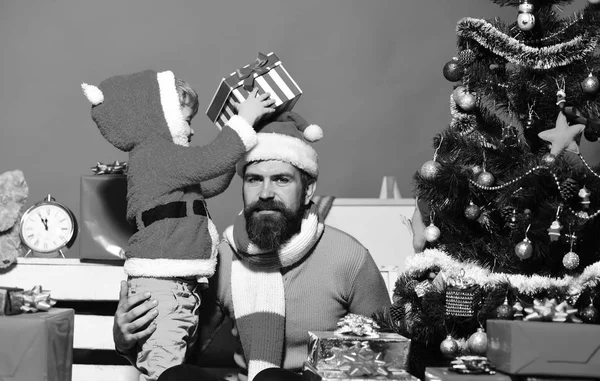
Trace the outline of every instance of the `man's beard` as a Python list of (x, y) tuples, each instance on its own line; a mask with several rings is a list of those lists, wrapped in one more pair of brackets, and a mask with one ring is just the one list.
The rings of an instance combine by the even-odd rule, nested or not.
[[(262, 250), (269, 251), (274, 251), (278, 249), (300, 231), (302, 221), (304, 214), (304, 207), (301, 207), (295, 212), (287, 208), (282, 202), (274, 200), (265, 201), (259, 200), (244, 209), (244, 216), (246, 220), (246, 228), (250, 241)], [(263, 214), (259, 214), (258, 211), (275, 211), (275, 213)]]

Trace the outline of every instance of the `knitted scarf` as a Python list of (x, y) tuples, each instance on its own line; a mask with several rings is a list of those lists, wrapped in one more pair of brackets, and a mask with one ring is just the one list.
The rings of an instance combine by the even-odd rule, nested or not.
[(248, 365), (248, 380), (250, 381), (263, 369), (282, 366), (283, 352), (285, 337), (285, 300), (283, 279), (280, 269), (290, 266), (302, 259), (314, 246), (321, 236), (325, 225), (318, 216), (315, 204), (311, 202), (302, 219), (300, 232), (295, 235), (276, 252), (265, 252), (252, 243), (247, 235), (246, 222), (242, 212), (238, 216), (233, 226), (228, 227), (224, 233), (224, 238), (231, 246), (235, 254), (232, 262), (231, 277), (231, 289), (234, 315), (242, 346)]

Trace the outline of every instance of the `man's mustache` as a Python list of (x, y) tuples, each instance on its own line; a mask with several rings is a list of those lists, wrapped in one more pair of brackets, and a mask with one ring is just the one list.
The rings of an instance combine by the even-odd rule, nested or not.
[(265, 211), (274, 211), (285, 212), (287, 209), (285, 205), (281, 201), (273, 200), (269, 200), (265, 201), (263, 200), (259, 200), (249, 206), (247, 210), (248, 214), (251, 214), (256, 212)]

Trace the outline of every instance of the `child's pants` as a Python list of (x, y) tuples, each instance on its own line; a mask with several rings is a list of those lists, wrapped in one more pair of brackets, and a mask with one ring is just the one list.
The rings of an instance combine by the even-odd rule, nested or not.
[(138, 293), (151, 292), (151, 300), (157, 300), (158, 304), (156, 308), (159, 313), (155, 321), (158, 327), (148, 339), (139, 343), (136, 364), (137, 368), (141, 372), (140, 381), (155, 381), (163, 371), (173, 366), (184, 363), (187, 350), (196, 341), (198, 321), (197, 311), (201, 301), (197, 290), (199, 286), (195, 279), (179, 278), (153, 278), (133, 277), (128, 280), (130, 295)]

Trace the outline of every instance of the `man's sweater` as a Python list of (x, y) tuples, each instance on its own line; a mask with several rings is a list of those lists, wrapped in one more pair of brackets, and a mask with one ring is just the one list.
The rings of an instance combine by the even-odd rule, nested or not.
[[(300, 370), (303, 362), (307, 359), (308, 331), (334, 331), (339, 319), (350, 313), (360, 314), (369, 316), (378, 309), (390, 305), (390, 299), (381, 274), (369, 252), (354, 237), (327, 225), (322, 236), (315, 246), (303, 260), (289, 268), (282, 269), (285, 293), (286, 315), (285, 348), (283, 358), (283, 368), (296, 371)], [(202, 351), (208, 346), (226, 316), (234, 318), (231, 291), (231, 263), (234, 254), (230, 245), (224, 241), (219, 247), (218, 264), (216, 274), (209, 280), (210, 286), (203, 296), (202, 305), (200, 309), (200, 334), (198, 345)]]

